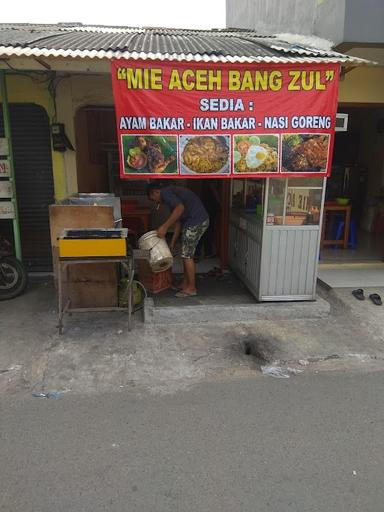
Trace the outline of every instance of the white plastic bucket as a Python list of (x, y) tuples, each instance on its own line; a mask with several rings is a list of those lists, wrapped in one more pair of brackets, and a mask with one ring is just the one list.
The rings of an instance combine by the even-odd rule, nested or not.
[(152, 272), (161, 272), (166, 270), (172, 266), (173, 262), (173, 258), (171, 252), (165, 239), (158, 237), (156, 231), (150, 231), (145, 234), (138, 240), (138, 244), (140, 249), (149, 251), (150, 255), (149, 262)]

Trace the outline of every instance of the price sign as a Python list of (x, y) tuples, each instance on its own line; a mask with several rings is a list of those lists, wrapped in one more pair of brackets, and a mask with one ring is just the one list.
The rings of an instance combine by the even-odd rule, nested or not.
[(9, 177), (10, 175), (10, 162), (7, 160), (0, 160), (0, 178), (3, 177)]

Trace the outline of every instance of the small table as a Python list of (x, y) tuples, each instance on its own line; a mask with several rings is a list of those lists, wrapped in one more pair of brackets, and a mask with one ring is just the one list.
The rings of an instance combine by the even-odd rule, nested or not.
[[(348, 248), (351, 214), (351, 206), (346, 204), (346, 206), (330, 203), (324, 203), (324, 209), (322, 226), (321, 245), (321, 249), (328, 245), (339, 245), (346, 249)], [(340, 213), (344, 215), (344, 235), (342, 239), (338, 240), (325, 239), (326, 232), (327, 218), (337, 213)]]
[[(58, 320), (59, 335), (63, 333), (63, 318), (65, 313), (75, 313), (99, 311), (126, 311), (128, 314), (128, 330), (131, 330), (132, 302), (132, 285), (134, 274), (133, 255), (129, 255), (122, 257), (106, 257), (84, 258), (59, 258), (58, 263), (58, 311), (59, 315)], [(120, 264), (125, 267), (128, 275), (128, 307), (106, 307), (84, 308), (70, 308), (71, 300), (68, 296), (64, 304), (63, 290), (62, 273), (67, 270), (69, 265), (74, 264), (89, 264), (92, 263), (115, 263)]]

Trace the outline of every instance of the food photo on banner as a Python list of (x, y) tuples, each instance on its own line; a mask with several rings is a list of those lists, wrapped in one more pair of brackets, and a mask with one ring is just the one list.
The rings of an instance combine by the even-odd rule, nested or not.
[(337, 104), (339, 64), (231, 64), (144, 60), (119, 60), (112, 61), (112, 78), (119, 146), (121, 178), (205, 178), (214, 177), (221, 178), (263, 176), (328, 176), (330, 172)]
[(183, 175), (220, 175), (224, 174), (228, 175), (230, 172), (230, 136), (226, 135), (186, 135), (179, 136), (180, 156), (180, 173)]
[(279, 135), (254, 135), (240, 135), (234, 136), (234, 144), (233, 159), (234, 173), (274, 173), (278, 172), (279, 160)]
[(165, 173), (170, 174), (177, 174), (178, 170), (177, 148), (177, 137), (173, 135), (133, 135), (121, 134), (121, 148), (123, 156), (124, 170), (124, 174), (149, 174), (147, 173), (161, 174)]
[(326, 172), (329, 156), (330, 138), (329, 134), (299, 134), (284, 134), (282, 142), (282, 172), (286, 173), (297, 172), (301, 172), (322, 173)]

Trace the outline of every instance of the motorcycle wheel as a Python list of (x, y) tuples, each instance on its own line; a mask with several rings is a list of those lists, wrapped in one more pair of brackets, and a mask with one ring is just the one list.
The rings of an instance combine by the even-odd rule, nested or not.
[(4, 257), (0, 259), (0, 300), (4, 300), (11, 299), (21, 294), (25, 290), (27, 283), (27, 275), (23, 264), (17, 259), (13, 257)]

